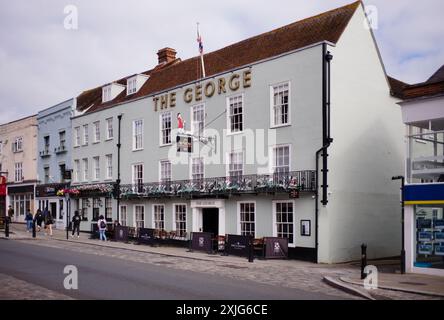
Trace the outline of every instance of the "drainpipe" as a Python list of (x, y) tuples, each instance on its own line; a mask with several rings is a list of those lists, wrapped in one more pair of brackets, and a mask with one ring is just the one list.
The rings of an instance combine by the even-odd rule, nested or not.
[(117, 219), (120, 223), (120, 185), (121, 181), (120, 166), (120, 160), (121, 140), (121, 122), (123, 114), (120, 114), (117, 116), (118, 120), (118, 142), (117, 147), (118, 151), (117, 156), (117, 170), (116, 191), (117, 191), (115, 195), (117, 202)]
[(318, 259), (319, 243), (318, 238), (319, 225), (318, 221), (319, 205), (319, 156), (322, 155), (322, 198), (321, 203), (325, 206), (328, 202), (327, 192), (328, 186), (328, 148), (333, 141), (330, 135), (330, 62), (333, 57), (329, 51), (327, 51), (327, 44), (323, 42), (322, 49), (322, 137), (323, 145), (320, 149), (316, 151), (316, 173), (315, 171), (316, 179), (315, 204), (315, 220), (316, 230), (315, 235), (316, 257), (316, 263), (318, 263)]

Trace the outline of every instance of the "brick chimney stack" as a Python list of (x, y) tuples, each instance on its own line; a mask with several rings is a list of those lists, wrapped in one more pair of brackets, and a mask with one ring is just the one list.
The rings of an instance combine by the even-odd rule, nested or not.
[(161, 49), (157, 52), (158, 58), (158, 63), (161, 64), (168, 63), (175, 60), (176, 58), (176, 53), (177, 53), (174, 49), (167, 47), (162, 49)]

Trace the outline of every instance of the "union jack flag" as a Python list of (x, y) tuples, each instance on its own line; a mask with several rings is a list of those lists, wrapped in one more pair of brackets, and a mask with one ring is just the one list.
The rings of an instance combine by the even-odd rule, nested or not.
[(203, 54), (203, 46), (202, 39), (199, 33), (199, 30), (197, 33), (197, 41), (199, 45), (199, 50), (200, 54)]

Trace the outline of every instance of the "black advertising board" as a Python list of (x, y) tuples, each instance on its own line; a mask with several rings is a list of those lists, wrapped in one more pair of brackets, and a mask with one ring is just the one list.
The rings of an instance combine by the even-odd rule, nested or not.
[(228, 234), (227, 237), (226, 253), (229, 255), (235, 255), (244, 257), (248, 257), (249, 253), (249, 236), (245, 236), (239, 235)]
[(284, 258), (284, 259), (288, 257), (288, 239), (286, 238), (272, 237), (266, 237), (265, 239), (264, 237), (265, 249), (265, 258), (268, 259), (280, 259)]
[(128, 238), (129, 232), (128, 227), (124, 226), (116, 226), (114, 230), (114, 237), (115, 241), (124, 242), (128, 242)]
[(154, 235), (155, 229), (145, 228), (139, 228), (138, 231), (138, 243), (141, 244), (147, 244), (151, 245), (154, 244), (155, 239)]
[(210, 253), (212, 252), (212, 233), (204, 232), (193, 232), (192, 235), (192, 247), (191, 245), (192, 250), (200, 251), (204, 251)]

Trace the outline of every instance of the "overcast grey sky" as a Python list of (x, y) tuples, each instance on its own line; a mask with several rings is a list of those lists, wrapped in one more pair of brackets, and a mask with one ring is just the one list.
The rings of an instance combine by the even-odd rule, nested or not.
[[(0, 124), (9, 121), (32, 114), (77, 95), (84, 90), (92, 88), (128, 75), (147, 70), (156, 65), (158, 49), (168, 46), (176, 49), (180, 58), (185, 59), (198, 54), (196, 38), (196, 22), (200, 21), (205, 53), (318, 13), (353, 2), (352, 0), (231, 0), (215, 1), (195, 0), (191, 1), (93, 0), (0, 0)], [(378, 28), (375, 33), (387, 71), (391, 75), (406, 82), (412, 83), (424, 81), (444, 63), (444, 24), (442, 19), (444, 0), (365, 0), (365, 5), (375, 5), (378, 10)], [(78, 30), (68, 30), (64, 29), (64, 7), (72, 4), (78, 8)]]

